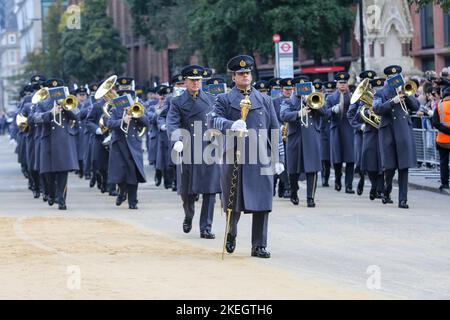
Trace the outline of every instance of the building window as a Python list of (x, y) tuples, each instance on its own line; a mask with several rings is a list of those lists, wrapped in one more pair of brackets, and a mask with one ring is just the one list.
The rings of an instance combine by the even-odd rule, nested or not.
[(10, 64), (15, 64), (17, 62), (16, 59), (16, 52), (14, 51), (10, 51), (9, 54), (10, 55), (9, 60)]
[(433, 5), (430, 4), (423, 7), (420, 12), (421, 30), (421, 34), (422, 48), (433, 48), (434, 46), (433, 13)]
[(351, 41), (350, 32), (349, 30), (345, 30), (341, 35), (341, 56), (351, 56)]
[(14, 44), (16, 43), (16, 36), (14, 34), (10, 34), (8, 38), (9, 44), (13, 45)]
[(445, 59), (445, 66), (449, 68), (450, 68), (450, 56), (446, 56)]
[(426, 71), (435, 70), (435, 64), (434, 57), (429, 57), (427, 58), (422, 58), (422, 71)]
[(445, 45), (450, 45), (450, 12), (446, 12), (448, 13), (444, 13), (444, 41)]
[(373, 42), (369, 44), (369, 47), (370, 57), (374, 57), (374, 42)]

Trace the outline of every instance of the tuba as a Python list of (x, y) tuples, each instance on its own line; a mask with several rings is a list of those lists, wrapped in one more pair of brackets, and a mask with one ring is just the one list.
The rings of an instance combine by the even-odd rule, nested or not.
[(364, 104), (360, 111), (360, 115), (363, 121), (371, 125), (375, 128), (378, 129), (381, 121), (381, 117), (375, 114), (372, 109), (373, 101), (373, 94), (370, 90), (370, 83), (369, 79), (364, 79), (357, 87), (352, 95), (350, 103), (354, 104), (360, 101), (362, 101)]
[(49, 97), (49, 92), (47, 88), (41, 88), (33, 95), (32, 100), (32, 104), (36, 104), (41, 102), (45, 100)]
[(113, 75), (104, 81), (97, 90), (94, 96), (96, 100), (98, 100), (102, 98), (107, 102), (112, 102), (113, 99), (119, 97), (119, 95), (113, 90), (115, 86), (115, 84), (117, 80), (117, 76)]

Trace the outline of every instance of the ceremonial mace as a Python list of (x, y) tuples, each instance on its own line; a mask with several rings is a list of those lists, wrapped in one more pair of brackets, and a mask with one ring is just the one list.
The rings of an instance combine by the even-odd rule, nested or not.
[[(239, 164), (241, 153), (236, 144), (236, 152), (234, 157), (234, 161), (232, 174), (231, 179), (230, 193), (228, 201), (227, 212), (227, 218), (224, 238), (222, 256), (222, 260), (224, 260), (224, 256), (226, 245), (226, 241), (230, 227), (231, 218), (233, 210), (236, 204), (236, 191), (238, 180), (239, 168)], [(241, 120), (245, 122), (249, 111), (251, 108), (251, 102), (249, 98), (249, 92), (246, 92), (244, 96), (240, 103), (241, 116)], [(245, 138), (245, 132), (237, 131), (237, 138)]]

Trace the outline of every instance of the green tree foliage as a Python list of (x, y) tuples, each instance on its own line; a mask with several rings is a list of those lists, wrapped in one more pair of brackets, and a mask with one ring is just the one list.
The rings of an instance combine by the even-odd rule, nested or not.
[(48, 14), (44, 21), (43, 28), (44, 33), (43, 46), (44, 50), (29, 54), (27, 58), (28, 62), (23, 73), (19, 76), (18, 80), (28, 81), (32, 74), (38, 73), (51, 77), (58, 77), (77, 83), (85, 83), (95, 80), (100, 80), (110, 73), (121, 74), (127, 58), (126, 48), (122, 45), (118, 31), (114, 28), (112, 19), (106, 15), (107, 0), (85, 0), (81, 6), (80, 28), (68, 28), (68, 15), (64, 6), (57, 0), (49, 9)]
[(161, 49), (172, 43), (177, 43), (182, 48), (187, 48), (186, 53), (192, 52), (193, 47), (199, 49), (205, 63), (223, 72), (227, 61), (233, 55), (241, 53), (252, 55), (256, 52), (265, 55), (273, 52), (272, 34), (279, 33), (283, 39), (296, 41), (320, 63), (322, 58), (331, 57), (342, 32), (351, 28), (354, 20), (354, 14), (351, 9), (351, 5), (357, 1), (349, 0), (329, 0), (325, 1), (309, 0), (176, 0), (169, 1), (154, 0), (127, 0), (134, 22), (134, 31), (138, 34), (144, 36), (150, 44), (157, 49)]

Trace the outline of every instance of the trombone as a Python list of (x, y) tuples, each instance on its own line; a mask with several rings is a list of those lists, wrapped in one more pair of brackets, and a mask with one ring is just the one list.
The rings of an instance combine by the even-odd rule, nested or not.
[[(306, 106), (312, 109), (318, 110), (322, 108), (323, 107), (325, 103), (325, 99), (324, 95), (320, 92), (314, 92), (307, 96), (306, 101)], [(301, 123), (305, 126), (308, 127), (309, 125), (308, 114), (302, 115), (300, 118)], [(303, 108), (303, 101), (301, 97), (301, 103), (300, 110), (304, 109)]]
[[(134, 103), (134, 104), (129, 107), (125, 108), (123, 114), (121, 123), (120, 127), (122, 131), (126, 134), (128, 133), (129, 125), (128, 123), (125, 127), (125, 123), (124, 120), (127, 115), (131, 116), (133, 118), (139, 118), (143, 116), (145, 112), (145, 107), (138, 101), (137, 97)], [(144, 135), (145, 131), (145, 126), (138, 134), (139, 137), (142, 137)]]
[[(410, 80), (408, 80), (404, 85), (399, 88), (396, 88), (397, 96), (401, 94), (403, 94), (408, 97), (414, 95), (417, 91), (417, 85), (414, 81)], [(409, 114), (406, 104), (405, 100), (400, 99), (400, 103), (401, 107), (406, 114)]]
[(60, 108), (59, 112), (55, 111), (55, 108), (53, 112), (54, 122), (59, 126), (63, 125), (62, 124), (62, 112), (61, 108), (66, 111), (72, 111), (76, 109), (78, 105), (78, 101), (76, 97), (73, 95), (69, 95), (63, 99), (59, 100), (55, 102)]

